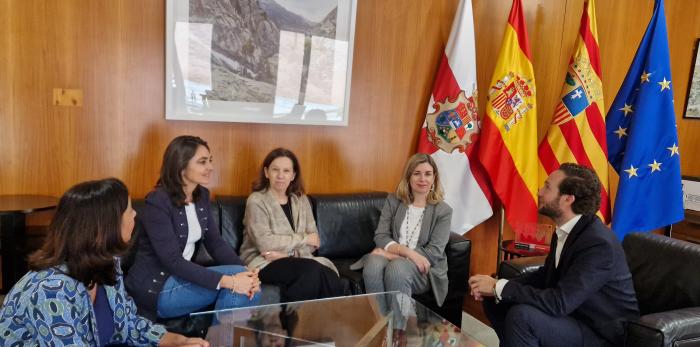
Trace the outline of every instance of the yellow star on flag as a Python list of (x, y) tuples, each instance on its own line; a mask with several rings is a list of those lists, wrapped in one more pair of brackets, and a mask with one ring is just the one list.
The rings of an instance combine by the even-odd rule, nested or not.
[(618, 130), (614, 131), (615, 134), (617, 134), (619, 139), (623, 137), (623, 136), (627, 136), (626, 129), (628, 128), (622, 128), (622, 127), (618, 125)]
[(636, 168), (632, 165), (630, 165), (630, 168), (625, 170), (623, 170), (629, 174), (628, 178), (631, 178), (633, 176), (637, 176), (638, 178), (637, 172), (638, 168)]
[(667, 147), (667, 149), (671, 151), (671, 154), (669, 155), (673, 156), (675, 153), (675, 155), (679, 155), (679, 147), (674, 143), (672, 147)]
[(649, 167), (651, 167), (651, 171), (652, 173), (656, 171), (661, 171), (661, 167), (662, 163), (658, 163), (655, 159), (654, 162), (652, 164), (648, 164)]
[(645, 71), (644, 71), (640, 78), (640, 83), (649, 82), (649, 76), (653, 73), (649, 73)]
[(633, 112), (631, 105), (628, 105), (625, 103), (623, 108), (620, 108), (619, 110), (624, 112), (624, 115), (627, 116), (628, 114)]
[(669, 89), (670, 91), (670, 85), (671, 81), (667, 81), (664, 76), (664, 78), (662, 82), (659, 82), (657, 83), (661, 85), (661, 91), (663, 91), (665, 89)]

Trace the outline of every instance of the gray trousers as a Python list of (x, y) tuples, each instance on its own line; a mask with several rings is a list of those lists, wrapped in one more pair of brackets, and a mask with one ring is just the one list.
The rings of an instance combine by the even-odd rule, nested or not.
[[(391, 261), (380, 255), (368, 254), (365, 259), (363, 273), (365, 288), (367, 293), (372, 293), (396, 291), (402, 293), (397, 296), (393, 296), (379, 299), (380, 308), (385, 312), (393, 311), (395, 315), (394, 322), (394, 328), (405, 329), (408, 317), (416, 315), (410, 298), (413, 293), (421, 294), (431, 289), (427, 275), (421, 273), (413, 262), (405, 258), (399, 258)], [(388, 298), (389, 302), (385, 302)]]
[(418, 294), (426, 292), (430, 289), (430, 285), (427, 275), (421, 273), (413, 262), (405, 258), (399, 258), (391, 261), (380, 255), (368, 254), (365, 260), (363, 272), (364, 285), (367, 293), (372, 293), (392, 291), (398, 291), (407, 295)]

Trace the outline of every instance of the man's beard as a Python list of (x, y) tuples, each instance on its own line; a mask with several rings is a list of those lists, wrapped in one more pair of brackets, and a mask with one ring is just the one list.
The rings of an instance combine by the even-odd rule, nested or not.
[(559, 218), (562, 214), (561, 210), (556, 206), (552, 203), (547, 203), (543, 205), (538, 209), (539, 213), (545, 216), (549, 217), (554, 220)]

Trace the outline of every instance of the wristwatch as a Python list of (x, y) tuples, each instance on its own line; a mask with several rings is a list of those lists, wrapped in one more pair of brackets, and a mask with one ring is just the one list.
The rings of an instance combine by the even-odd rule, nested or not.
[(294, 257), (295, 253), (296, 252), (292, 249), (293, 250), (289, 250), (288, 253), (288, 257)]

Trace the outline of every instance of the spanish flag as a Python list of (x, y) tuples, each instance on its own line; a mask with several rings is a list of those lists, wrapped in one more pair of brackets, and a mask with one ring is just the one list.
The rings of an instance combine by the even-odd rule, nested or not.
[(508, 223), (517, 231), (522, 228), (531, 228), (537, 221), (537, 203), (538, 167), (536, 155), (537, 151), (537, 122), (534, 75), (526, 27), (523, 16), (521, 0), (514, 0), (505, 31), (501, 49), (488, 92), (485, 118), (482, 125), (479, 153), (479, 157), (505, 210)]
[(561, 163), (572, 162), (592, 168), (598, 175), (602, 184), (601, 195), (601, 206), (598, 214), (605, 223), (610, 222), (610, 209), (608, 177), (608, 165), (605, 121), (601, 111), (604, 110), (600, 59), (596, 25), (594, 0), (588, 0), (585, 4), (574, 52), (570, 60), (560, 99), (555, 109), (551, 125), (538, 150), (540, 161), (540, 178), (542, 182), (553, 171), (557, 170)]

